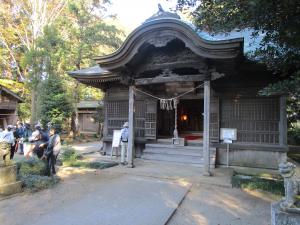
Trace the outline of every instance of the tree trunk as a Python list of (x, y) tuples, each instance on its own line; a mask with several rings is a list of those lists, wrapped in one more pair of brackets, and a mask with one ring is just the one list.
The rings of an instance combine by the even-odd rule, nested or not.
[(73, 137), (77, 136), (78, 134), (78, 114), (77, 103), (79, 102), (79, 98), (78, 89), (79, 85), (78, 81), (75, 81), (76, 83), (73, 93), (74, 105), (73, 103), (74, 108), (74, 112), (72, 113), (71, 120), (71, 130)]
[(31, 94), (31, 113), (30, 124), (33, 125), (37, 122), (37, 104), (36, 106), (37, 100), (37, 95), (36, 88), (33, 88)]

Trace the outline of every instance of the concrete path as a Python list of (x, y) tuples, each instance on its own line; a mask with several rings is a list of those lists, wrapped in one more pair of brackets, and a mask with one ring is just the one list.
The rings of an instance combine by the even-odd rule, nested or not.
[(75, 171), (60, 171), (60, 175), (63, 179), (62, 183), (54, 188), (33, 194), (26, 194), (0, 201), (0, 225), (97, 225), (150, 225), (165, 224), (184, 197), (190, 188), (191, 184), (167, 180), (163, 180), (147, 177), (105, 173), (105, 170), (78, 170), (78, 175), (72, 175)]

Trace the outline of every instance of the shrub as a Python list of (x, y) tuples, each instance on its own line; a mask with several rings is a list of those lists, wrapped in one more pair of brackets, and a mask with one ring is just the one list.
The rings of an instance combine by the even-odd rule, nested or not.
[(45, 161), (43, 161), (35, 157), (34, 157), (27, 160), (24, 160), (17, 163), (18, 169), (18, 178), (23, 182), (23, 186), (24, 188), (33, 192), (51, 187), (60, 181), (58, 177), (50, 177), (46, 176), (47, 174), (47, 169)]
[(63, 147), (62, 149), (62, 153), (60, 155), (60, 159), (64, 162), (71, 161), (75, 161), (83, 157), (77, 153), (76, 152), (74, 148), (67, 146), (68, 147)]
[(256, 176), (251, 176), (239, 174), (236, 174), (232, 176), (231, 182), (233, 187), (242, 188), (247, 188), (252, 190), (257, 189), (269, 192), (278, 195), (284, 195), (284, 184), (283, 180), (279, 179), (268, 179)]
[(25, 160), (18, 162), (18, 167), (19, 175), (21, 176), (34, 175), (38, 175), (45, 176), (47, 171), (47, 169), (45, 161), (43, 161), (35, 157)]
[(298, 125), (300, 124), (296, 125), (288, 130), (288, 138), (289, 144), (296, 145), (300, 145), (300, 125)]
[(27, 175), (23, 176), (20, 176), (20, 179), (23, 183), (24, 188), (33, 192), (52, 187), (59, 182), (59, 178), (57, 177), (52, 177), (37, 175)]

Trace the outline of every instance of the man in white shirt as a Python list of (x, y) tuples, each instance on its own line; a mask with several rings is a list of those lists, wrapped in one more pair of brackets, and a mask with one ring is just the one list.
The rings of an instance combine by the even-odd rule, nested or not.
[(12, 125), (8, 125), (6, 130), (2, 132), (0, 139), (0, 142), (3, 142), (9, 144), (10, 148), (10, 159), (13, 159), (14, 155), (14, 149), (15, 151), (14, 146), (15, 142), (13, 133), (12, 129), (13, 127)]

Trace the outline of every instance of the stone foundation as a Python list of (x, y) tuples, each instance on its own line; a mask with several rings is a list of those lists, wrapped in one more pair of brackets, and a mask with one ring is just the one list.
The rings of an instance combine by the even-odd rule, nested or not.
[(281, 210), (280, 206), (281, 200), (280, 202), (272, 203), (271, 206), (271, 225), (300, 225), (300, 214), (298, 213), (285, 212)]
[[(229, 150), (229, 165), (232, 166), (248, 167), (257, 168), (274, 169), (278, 169), (278, 164), (281, 162), (285, 161), (287, 157), (286, 151), (281, 151), (269, 149), (264, 149), (263, 147), (259, 149), (240, 149), (236, 148), (232, 149)], [(226, 165), (227, 161), (227, 157), (226, 148), (221, 147), (223, 148), (217, 148), (217, 164), (220, 165)]]

